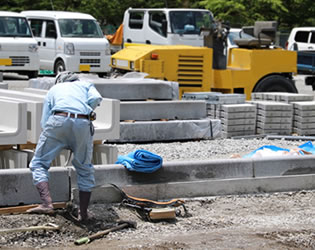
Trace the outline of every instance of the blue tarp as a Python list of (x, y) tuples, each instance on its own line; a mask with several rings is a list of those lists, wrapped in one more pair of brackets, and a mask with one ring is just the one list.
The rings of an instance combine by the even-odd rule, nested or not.
[(315, 148), (312, 143), (313, 142), (309, 141), (299, 146), (298, 148), (302, 149), (310, 153), (315, 154)]
[[(259, 151), (266, 150), (264, 149), (270, 150), (274, 152), (283, 151), (290, 152), (290, 149), (283, 148), (271, 145), (265, 145), (255, 150), (248, 154), (243, 156), (243, 158), (248, 158), (252, 157)], [(312, 143), (313, 142), (309, 141), (305, 143), (299, 146), (298, 145), (298, 149), (301, 149), (312, 154), (315, 154), (315, 148)], [(301, 155), (304, 155), (304, 153), (303, 151), (299, 151), (300, 156)]]
[(125, 166), (129, 171), (134, 171), (138, 172), (151, 173), (159, 169), (162, 165), (163, 160), (160, 156), (145, 150), (136, 150), (124, 156), (118, 156), (118, 161), (117, 159), (116, 164), (121, 164)]

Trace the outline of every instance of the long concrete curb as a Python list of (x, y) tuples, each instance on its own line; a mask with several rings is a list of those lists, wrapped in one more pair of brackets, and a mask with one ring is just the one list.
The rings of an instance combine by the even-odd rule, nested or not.
[[(161, 199), (195, 197), (214, 195), (222, 195), (244, 193), (290, 191), (315, 188), (314, 176), (315, 172), (315, 156), (293, 156), (271, 157), (260, 159), (227, 159), (185, 162), (165, 162), (162, 168), (152, 174), (147, 174), (127, 171), (122, 165), (113, 164), (109, 165), (99, 165), (95, 166), (96, 187), (93, 192), (92, 201), (117, 202), (121, 198), (118, 192), (107, 184), (113, 183), (124, 188), (130, 195), (152, 199)], [(31, 173), (29, 169), (14, 169), (12, 170), (0, 170), (0, 206), (12, 206), (22, 204), (39, 203), (39, 197), (32, 183)], [(73, 167), (52, 167), (50, 171), (50, 185), (54, 201), (69, 201), (71, 195), (77, 200), (77, 192), (76, 173)]]

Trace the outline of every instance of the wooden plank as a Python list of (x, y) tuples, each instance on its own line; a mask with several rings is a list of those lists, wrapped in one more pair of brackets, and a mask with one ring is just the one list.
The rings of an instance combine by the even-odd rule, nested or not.
[(17, 148), (20, 150), (27, 149), (31, 149), (31, 150), (35, 149), (37, 144), (32, 143), (28, 142), (27, 144), (21, 144), (17, 145)]
[[(33, 208), (38, 206), (40, 204), (35, 204), (31, 205), (19, 206), (12, 207), (8, 207), (0, 208), (0, 214), (12, 214), (25, 213), (28, 209)], [(68, 204), (67, 202), (56, 202), (58, 203), (53, 203), (54, 209), (60, 209), (65, 208), (69, 205)]]
[(0, 145), (0, 150), (9, 150), (13, 148), (13, 145)]
[(97, 140), (93, 141), (93, 144), (96, 145), (102, 144), (102, 140)]
[(149, 214), (150, 219), (154, 220), (169, 219), (175, 219), (176, 217), (176, 213), (175, 208), (153, 208), (151, 212)]

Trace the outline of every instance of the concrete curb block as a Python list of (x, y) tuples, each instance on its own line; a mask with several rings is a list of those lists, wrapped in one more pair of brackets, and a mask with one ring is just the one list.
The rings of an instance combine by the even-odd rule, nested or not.
[(305, 156), (297, 156), (299, 157), (294, 156), (270, 157), (258, 158), (253, 160), (254, 174), (255, 177), (286, 175), (314, 174), (315, 174), (315, 155), (307, 155)]
[[(13, 206), (25, 204), (31, 204), (40, 203), (39, 195), (32, 181), (32, 175), (30, 169), (24, 168), (26, 169), (20, 169), (0, 170), (0, 206)], [(70, 197), (69, 173), (68, 169), (64, 168), (51, 168), (49, 172), (50, 172), (50, 179), (49, 183), (50, 187), (51, 195), (54, 202), (60, 202), (69, 201)]]
[[(295, 176), (268, 177), (233, 179), (215, 180), (211, 180), (188, 182), (167, 183), (159, 184), (137, 185), (123, 187), (123, 189), (128, 195), (155, 200), (163, 200), (175, 198), (188, 198), (209, 196), (226, 195), (246, 194), (253, 193), (260, 193), (279, 192), (305, 190), (310, 190), (315, 188), (315, 175), (293, 175)], [(97, 189), (93, 192), (91, 202), (121, 202), (121, 195), (112, 186), (106, 186)], [(74, 199), (78, 199), (77, 191), (76, 189)]]
[[(165, 199), (179, 197), (188, 197), (229, 194), (264, 192), (290, 191), (315, 188), (314, 176), (315, 172), (315, 156), (290, 156), (240, 159), (221, 159), (217, 160), (165, 162), (162, 168), (151, 174), (140, 173), (127, 171), (124, 166), (115, 164), (107, 165), (95, 165), (96, 188), (93, 193), (93, 199), (105, 201), (117, 201), (117, 193), (107, 187), (106, 191), (102, 186), (113, 183), (121, 187), (127, 187), (126, 191), (130, 190), (132, 195), (154, 199)], [(9, 206), (23, 204), (39, 203), (39, 197), (32, 183), (31, 173), (29, 169), (0, 170), (0, 206)], [(49, 170), (51, 175), (50, 182), (51, 190), (54, 201), (70, 201), (70, 186), (76, 199), (76, 178), (76, 173), (73, 167), (54, 167)]]

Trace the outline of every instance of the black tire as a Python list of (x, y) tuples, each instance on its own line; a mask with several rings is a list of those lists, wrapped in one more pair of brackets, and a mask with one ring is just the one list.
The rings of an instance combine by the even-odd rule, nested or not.
[(269, 76), (260, 81), (255, 87), (253, 91), (254, 92), (281, 92), (294, 93), (298, 93), (298, 91), (295, 85), (294, 81), (279, 75), (272, 75), (274, 76)]
[(62, 72), (66, 70), (64, 62), (62, 60), (58, 60), (55, 65), (54, 72), (57, 76), (60, 72)]
[(38, 77), (38, 71), (31, 71), (27, 73), (27, 75), (29, 79), (36, 78)]

